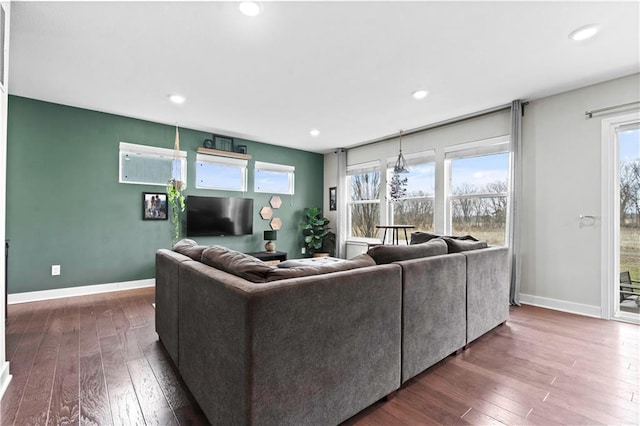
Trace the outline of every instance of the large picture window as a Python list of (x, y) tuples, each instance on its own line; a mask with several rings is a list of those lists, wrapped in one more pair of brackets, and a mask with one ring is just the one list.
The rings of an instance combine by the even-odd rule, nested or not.
[[(434, 152), (429, 152), (405, 156), (410, 171), (400, 176), (407, 179), (406, 196), (402, 201), (388, 202), (390, 224), (409, 224), (415, 227), (412, 231), (434, 232), (435, 175)], [(387, 169), (387, 182), (390, 182), (393, 172), (393, 163), (390, 162)], [(391, 196), (387, 195), (387, 201)]]
[(506, 226), (509, 186), (509, 169), (510, 159), (508, 138), (499, 138), (477, 143), (473, 148), (447, 152), (445, 165), (448, 172), (447, 209), (448, 232), (454, 235), (471, 235), (494, 245), (505, 245), (506, 239)]
[(351, 166), (347, 169), (349, 192), (348, 206), (349, 210), (350, 226), (350, 232), (348, 236), (358, 238), (378, 238), (378, 230), (375, 226), (380, 224), (380, 191), (381, 187), (380, 176), (380, 167), (379, 162), (375, 162)]

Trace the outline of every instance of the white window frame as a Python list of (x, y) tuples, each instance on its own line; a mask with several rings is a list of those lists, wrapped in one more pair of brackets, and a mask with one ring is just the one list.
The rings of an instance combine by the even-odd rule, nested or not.
[(451, 195), (451, 161), (460, 159), (505, 153), (510, 156), (508, 164), (507, 177), (510, 181), (511, 173), (511, 148), (509, 135), (505, 135), (497, 137), (475, 141), (468, 143), (448, 146), (444, 148), (444, 164), (445, 168), (444, 191), (445, 201), (444, 206), (445, 234), (453, 234), (452, 223), (452, 202), (455, 200), (484, 198), (505, 197), (507, 202), (507, 209), (505, 221), (505, 246), (508, 245), (508, 237), (507, 233), (509, 232), (508, 213), (511, 202), (509, 191), (509, 181), (507, 187), (507, 191), (499, 193), (478, 193), (459, 195)]
[[(380, 185), (383, 185), (382, 178), (382, 172), (380, 166), (380, 161), (370, 161), (372, 162), (362, 163), (347, 166), (347, 214), (347, 239), (350, 241), (373, 242), (378, 242), (379, 238), (357, 237), (352, 236), (352, 227), (351, 223), (352, 213), (352, 206), (359, 204), (376, 204), (380, 205), (380, 198), (376, 199), (352, 201), (351, 198), (351, 176), (362, 174), (375, 172), (379, 173), (381, 178)], [(384, 192), (381, 187), (381, 197)], [(382, 221), (382, 211), (380, 211), (381, 219)]]
[[(248, 160), (222, 157), (198, 153), (196, 156), (195, 188), (200, 189), (218, 190), (244, 192), (247, 192), (247, 170)], [(241, 188), (232, 188), (214, 185), (208, 185), (205, 183), (201, 183), (198, 172), (207, 164), (218, 165), (236, 168), (240, 170), (242, 182), (241, 180)]]
[[(291, 195), (295, 194), (295, 166), (292, 166), (280, 164), (255, 161), (254, 166), (254, 192), (259, 193), (271, 193)], [(280, 173), (286, 173), (288, 176), (288, 192), (281, 192), (275, 191), (271, 188), (257, 188), (258, 181), (257, 176), (258, 171), (264, 171)]]
[[(124, 142), (119, 142), (119, 183), (158, 186), (166, 186), (172, 177), (172, 161), (175, 160), (175, 151), (172, 149), (163, 148), (152, 146), (136, 144)], [(135, 181), (123, 180), (123, 162), (127, 161), (127, 157), (135, 158), (140, 157), (153, 158), (158, 159), (167, 160), (168, 164), (166, 172), (166, 178), (163, 182), (157, 181), (153, 182)], [(181, 179), (186, 189), (187, 176), (186, 167), (187, 155), (187, 151), (179, 151), (179, 160), (181, 163)]]

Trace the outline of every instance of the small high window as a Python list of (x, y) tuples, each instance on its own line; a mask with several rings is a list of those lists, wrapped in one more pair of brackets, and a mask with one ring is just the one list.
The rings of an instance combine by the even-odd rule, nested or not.
[[(174, 156), (174, 150), (164, 148), (120, 142), (119, 147), (119, 182), (122, 183), (147, 185), (166, 186), (172, 175)], [(179, 160), (181, 164), (182, 182), (186, 182), (186, 161), (187, 155), (186, 151), (179, 151)]]
[(294, 194), (295, 190), (295, 167), (292, 166), (255, 161), (254, 191), (261, 193)]
[(247, 160), (214, 156), (201, 154), (197, 154), (196, 161), (196, 188), (246, 192), (247, 188)]

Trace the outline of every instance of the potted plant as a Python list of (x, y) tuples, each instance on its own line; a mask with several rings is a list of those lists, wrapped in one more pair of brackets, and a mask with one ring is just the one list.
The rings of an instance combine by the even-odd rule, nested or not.
[[(304, 220), (300, 225), (304, 239), (304, 243), (307, 255), (315, 256), (319, 256), (320, 252), (323, 248), (325, 241), (330, 235), (331, 233), (327, 227), (330, 221), (322, 215), (322, 209), (315, 207), (304, 209)], [(329, 255), (328, 253), (323, 255)]]

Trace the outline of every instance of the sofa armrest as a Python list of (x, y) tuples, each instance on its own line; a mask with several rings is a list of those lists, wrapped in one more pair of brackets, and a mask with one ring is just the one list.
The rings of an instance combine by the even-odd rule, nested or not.
[(156, 269), (155, 267), (156, 275), (155, 279), (156, 291), (155, 300), (156, 304), (155, 315), (155, 324), (156, 330), (165, 348), (176, 365), (178, 365), (179, 360), (178, 337), (178, 301), (179, 267), (180, 263), (191, 260), (190, 258), (181, 254), (165, 249), (158, 249), (155, 256)]
[(488, 248), (463, 252), (467, 260), (467, 343), (471, 342), (507, 320), (509, 313), (509, 290), (510, 286), (509, 275), (508, 248), (504, 247), (490, 247)]
[(338, 424), (400, 387), (400, 343), (401, 271), (399, 265), (384, 265), (262, 284), (252, 284), (240, 278), (195, 262), (186, 262), (181, 265), (180, 308), (180, 373), (211, 422), (217, 424)]

